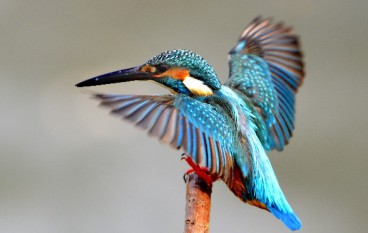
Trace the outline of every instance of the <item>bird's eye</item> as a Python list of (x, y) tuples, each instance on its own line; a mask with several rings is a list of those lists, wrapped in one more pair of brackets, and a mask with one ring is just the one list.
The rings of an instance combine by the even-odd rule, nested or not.
[(157, 71), (161, 73), (167, 71), (169, 68), (169, 66), (165, 64), (160, 64), (156, 66)]

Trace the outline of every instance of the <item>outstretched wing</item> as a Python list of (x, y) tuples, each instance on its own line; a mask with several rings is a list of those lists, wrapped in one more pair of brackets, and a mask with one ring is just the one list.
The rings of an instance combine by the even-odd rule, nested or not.
[(188, 153), (193, 162), (202, 167), (206, 167), (210, 172), (230, 184), (232, 179), (233, 159), (230, 153), (230, 141), (232, 129), (229, 128), (229, 124), (224, 117), (220, 109), (187, 96), (179, 94), (175, 95), (112, 95), (96, 94), (95, 97), (101, 101), (101, 105), (110, 108), (112, 114), (117, 115), (148, 131), (150, 135), (158, 137), (161, 141), (168, 144), (177, 149), (181, 148)]
[(273, 149), (282, 150), (285, 144), (287, 144), (292, 134), (294, 127), (294, 96), (298, 88), (302, 83), (304, 75), (302, 57), (299, 45), (298, 38), (291, 32), (291, 28), (284, 27), (281, 23), (273, 24), (270, 19), (262, 19), (257, 16), (243, 32), (237, 44), (230, 52), (230, 58), (229, 62), (230, 70), (230, 75), (225, 85), (242, 92), (251, 99), (253, 103), (258, 109), (268, 126), (270, 135), (268, 140), (268, 144), (264, 146), (268, 149)]

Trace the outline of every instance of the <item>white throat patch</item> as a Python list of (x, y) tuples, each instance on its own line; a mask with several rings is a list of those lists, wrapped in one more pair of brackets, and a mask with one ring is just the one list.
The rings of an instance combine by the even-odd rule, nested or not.
[(183, 83), (192, 93), (196, 95), (200, 95), (205, 96), (212, 95), (213, 93), (212, 89), (203, 83), (203, 81), (197, 79), (190, 76), (188, 76), (184, 78)]

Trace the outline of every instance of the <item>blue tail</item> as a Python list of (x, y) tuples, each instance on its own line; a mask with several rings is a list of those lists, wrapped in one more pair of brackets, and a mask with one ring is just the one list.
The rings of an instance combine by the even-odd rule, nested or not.
[(267, 206), (268, 210), (276, 217), (282, 221), (289, 229), (295, 231), (295, 230), (299, 230), (301, 228), (302, 224), (297, 215), (292, 212), (286, 213), (283, 212), (274, 207)]
[(249, 144), (252, 166), (251, 172), (245, 181), (245, 185), (246, 187), (248, 200), (252, 200), (256, 199), (258, 202), (263, 203), (268, 210), (276, 217), (282, 221), (290, 230), (297, 230), (301, 228), (301, 223), (299, 219), (294, 213), (282, 191), (272, 167), (263, 147), (262, 146), (255, 133), (250, 130), (248, 132)]

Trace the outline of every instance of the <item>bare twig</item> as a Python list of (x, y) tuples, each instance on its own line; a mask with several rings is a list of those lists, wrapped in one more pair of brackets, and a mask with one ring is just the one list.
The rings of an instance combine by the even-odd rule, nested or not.
[(209, 233), (210, 211), (211, 203), (211, 199), (212, 185), (209, 185), (201, 178), (194, 172), (192, 172), (185, 177), (186, 185), (186, 205), (185, 228), (185, 233)]

